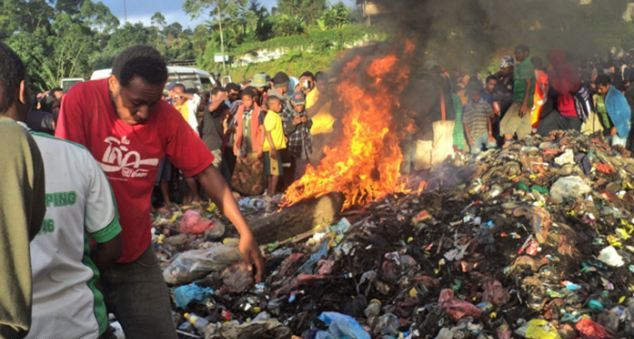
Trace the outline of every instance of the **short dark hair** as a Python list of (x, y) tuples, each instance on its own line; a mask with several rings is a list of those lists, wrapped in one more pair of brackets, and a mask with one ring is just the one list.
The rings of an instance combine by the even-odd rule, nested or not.
[(267, 106), (271, 106), (270, 105), (272, 101), (277, 101), (281, 103), (282, 103), (282, 99), (280, 97), (273, 95), (269, 96), (268, 95), (266, 102)]
[(256, 88), (249, 86), (244, 89), (241, 94), (243, 96), (241, 97), (248, 96), (249, 96), (253, 98), (257, 97), (259, 94)]
[(527, 45), (521, 44), (519, 46), (518, 44), (515, 48), (516, 52), (518, 50), (528, 53), (530, 53), (530, 49)]
[(53, 88), (48, 92), (52, 93), (57, 92), (61, 92), (59, 91), (63, 92), (63, 89), (60, 87), (57, 87)]
[(16, 53), (8, 46), (4, 43), (0, 42), (0, 69), (0, 113), (5, 113), (17, 99), (20, 83), (21, 81), (26, 80), (26, 72), (24, 64)]
[(216, 87), (214, 87), (211, 91), (211, 95), (215, 95), (219, 93), (220, 92), (226, 92), (226, 89), (222, 87), (218, 86)]
[(611, 79), (608, 75), (604, 74), (600, 74), (602, 75), (598, 75), (595, 81), (595, 83), (597, 86), (601, 85), (606, 86), (611, 84), (612, 83)]
[(241, 89), (240, 85), (239, 85), (235, 83), (228, 83), (225, 88), (227, 92), (234, 90), (239, 92)]
[(492, 80), (498, 81), (497, 80), (499, 79), (494, 75), (490, 75), (486, 77), (485, 83), (487, 83)]
[(172, 86), (172, 90), (175, 90), (177, 88), (181, 88), (183, 92), (186, 92), (187, 89), (185, 85), (181, 83), (177, 83)]
[(113, 64), (112, 73), (118, 80), (122, 86), (127, 86), (135, 76), (142, 78), (146, 83), (154, 85), (162, 85), (168, 80), (168, 73), (166, 63), (158, 50), (150, 46), (144, 45), (136, 45), (126, 49), (118, 55)]
[(315, 76), (312, 72), (308, 71), (307, 71), (303, 73), (302, 73), (300, 77), (300, 78), (303, 77), (308, 77), (313, 80), (315, 80)]

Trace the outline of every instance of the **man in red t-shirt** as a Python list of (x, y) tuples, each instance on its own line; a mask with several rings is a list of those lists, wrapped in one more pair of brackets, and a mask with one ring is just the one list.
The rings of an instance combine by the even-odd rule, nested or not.
[(168, 76), (166, 65), (160, 53), (152, 47), (138, 45), (123, 51), (114, 62), (111, 75), (108, 79), (85, 82), (74, 86), (65, 97), (61, 107), (56, 136), (85, 145), (100, 164), (112, 186), (118, 204), (124, 247), (118, 264), (103, 273), (102, 284), (108, 306), (122, 325), (127, 338), (177, 338), (171, 315), (171, 309), (167, 287), (151, 244), (151, 195), (160, 160), (165, 156), (188, 177), (196, 177), (208, 196), (215, 202), (241, 234), (239, 249), (245, 261), (255, 266), (256, 281), (261, 281), (263, 266), (259, 249), (251, 231), (240, 212), (229, 188), (219, 172), (212, 166), (213, 156), (177, 110), (160, 98)]

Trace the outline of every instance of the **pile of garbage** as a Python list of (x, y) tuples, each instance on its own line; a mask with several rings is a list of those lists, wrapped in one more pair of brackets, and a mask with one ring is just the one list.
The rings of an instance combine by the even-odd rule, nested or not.
[[(174, 318), (182, 338), (434, 338), (634, 338), (634, 159), (599, 139), (561, 132), (545, 138), (532, 137), (503, 149), (489, 151), (476, 157), (455, 157), (424, 176), (429, 186), (422, 194), (395, 194), (373, 204), (344, 212), (341, 220), (306, 239), (263, 245), (266, 260), (265, 281), (255, 285), (248, 268), (240, 263), (234, 232), (212, 206), (156, 214), (154, 244), (163, 261), (165, 279), (173, 288)], [(239, 205), (248, 213), (262, 213), (263, 205), (250, 198)]]

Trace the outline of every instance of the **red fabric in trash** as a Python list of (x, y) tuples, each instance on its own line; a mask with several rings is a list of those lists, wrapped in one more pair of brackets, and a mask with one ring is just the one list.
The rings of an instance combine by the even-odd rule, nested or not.
[(482, 310), (481, 310), (474, 305), (468, 302), (462, 300), (455, 297), (453, 290), (449, 289), (443, 289), (440, 293), (439, 299), (439, 303), (442, 309), (448, 314), (454, 318), (454, 320), (459, 320), (465, 316), (469, 316), (478, 317), (482, 314)]
[(198, 211), (192, 210), (187, 210), (180, 221), (180, 232), (184, 233), (197, 234), (201, 234), (213, 226), (213, 222), (210, 220), (202, 217)]
[(574, 326), (581, 335), (581, 338), (590, 339), (607, 339), (612, 338), (612, 335), (601, 325), (595, 322), (588, 318), (583, 318)]

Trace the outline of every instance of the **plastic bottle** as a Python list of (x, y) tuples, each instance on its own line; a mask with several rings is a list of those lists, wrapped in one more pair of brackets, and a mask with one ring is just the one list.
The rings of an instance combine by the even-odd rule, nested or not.
[(188, 320), (200, 333), (204, 333), (206, 328), (209, 323), (206, 319), (198, 316), (194, 314), (186, 313), (184, 313), (184, 318)]

